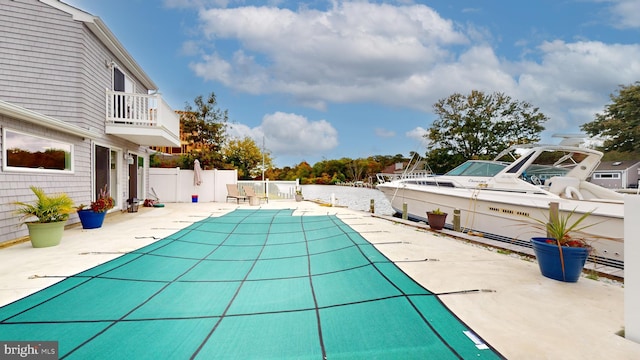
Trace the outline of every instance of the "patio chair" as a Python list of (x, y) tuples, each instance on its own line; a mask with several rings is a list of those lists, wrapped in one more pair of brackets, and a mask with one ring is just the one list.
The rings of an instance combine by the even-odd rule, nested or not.
[(261, 200), (265, 200), (267, 204), (268, 202), (268, 196), (264, 195), (257, 195), (254, 188), (251, 186), (243, 186), (244, 191), (245, 195), (249, 197), (249, 198), (254, 197), (256, 197)]
[(228, 195), (227, 193), (226, 202), (230, 199), (235, 199), (238, 204), (240, 200), (247, 201), (249, 197), (241, 195), (240, 196), (237, 186), (234, 184), (226, 184), (227, 190)]

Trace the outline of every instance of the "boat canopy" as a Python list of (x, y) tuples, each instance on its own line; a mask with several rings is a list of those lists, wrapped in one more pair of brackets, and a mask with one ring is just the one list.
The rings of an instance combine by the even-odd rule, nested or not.
[(568, 176), (584, 180), (588, 177), (597, 166), (602, 155), (600, 152), (594, 150), (562, 146), (515, 146), (506, 150), (492, 160), (469, 160), (446, 173), (445, 176), (468, 177), (483, 177), (490, 178), (498, 176), (503, 177), (517, 177), (540, 186), (545, 180), (560, 176)]
[(476, 160), (469, 160), (455, 168), (446, 173), (445, 175), (452, 176), (472, 176), (493, 177), (499, 173), (507, 167), (508, 163), (490, 161)]

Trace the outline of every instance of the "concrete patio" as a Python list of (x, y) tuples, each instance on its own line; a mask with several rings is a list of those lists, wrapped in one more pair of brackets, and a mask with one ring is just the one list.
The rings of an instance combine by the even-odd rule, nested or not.
[[(456, 239), (442, 234), (416, 228), (348, 209), (321, 206), (311, 202), (271, 201), (260, 208), (296, 208), (295, 215), (335, 214), (367, 239), (415, 280), (434, 293), (463, 321), (504, 356), (513, 359), (640, 359), (640, 345), (617, 335), (624, 325), (624, 289), (621, 284), (604, 279), (598, 281), (585, 278), (574, 284), (563, 283), (542, 277), (535, 262)], [(33, 249), (28, 241), (0, 249), (0, 306), (10, 303), (74, 274), (112, 259), (174, 233), (192, 223), (210, 216), (219, 216), (237, 208), (259, 208), (248, 204), (222, 203), (169, 203), (163, 208), (140, 208), (139, 212), (110, 214), (101, 229), (83, 230), (79, 225), (66, 229), (62, 242), (58, 247)]]

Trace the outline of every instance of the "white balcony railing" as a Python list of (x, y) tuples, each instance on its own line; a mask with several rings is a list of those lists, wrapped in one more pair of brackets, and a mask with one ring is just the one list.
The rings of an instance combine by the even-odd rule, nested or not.
[(179, 145), (179, 117), (170, 107), (159, 94), (143, 94), (119, 92), (106, 89), (106, 94), (105, 109), (107, 126), (114, 125), (120, 128), (119, 133), (122, 134), (123, 128), (130, 127), (133, 134), (145, 128), (150, 129), (162, 130), (166, 131), (168, 136), (177, 140)]

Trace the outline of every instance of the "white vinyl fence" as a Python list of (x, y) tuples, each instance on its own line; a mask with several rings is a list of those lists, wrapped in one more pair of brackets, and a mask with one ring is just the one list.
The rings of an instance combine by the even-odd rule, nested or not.
[(240, 195), (244, 193), (243, 186), (253, 186), (256, 194), (265, 194), (271, 199), (290, 199), (294, 198), (296, 188), (300, 185), (298, 181), (255, 181), (237, 180), (237, 170), (201, 170), (201, 177), (202, 183), (198, 186), (194, 184), (194, 171), (177, 168), (149, 168), (149, 186), (156, 194), (161, 202), (171, 203), (176, 202), (192, 202), (192, 195), (198, 195), (198, 202), (225, 202), (227, 194), (226, 184), (234, 184), (238, 187)]
[(227, 194), (226, 184), (237, 184), (237, 170), (205, 170), (201, 171), (201, 185), (198, 186), (194, 184), (194, 171), (177, 168), (149, 168), (149, 188), (154, 190), (160, 201), (169, 203), (176, 202), (192, 202), (192, 195), (198, 195), (198, 202), (225, 202)]
[(265, 194), (271, 199), (293, 199), (295, 196), (295, 192), (299, 185), (299, 180), (293, 181), (271, 181), (267, 179), (264, 181), (242, 180), (238, 180), (238, 185), (240, 189), (240, 194), (244, 193), (243, 186), (252, 186), (257, 194)]

